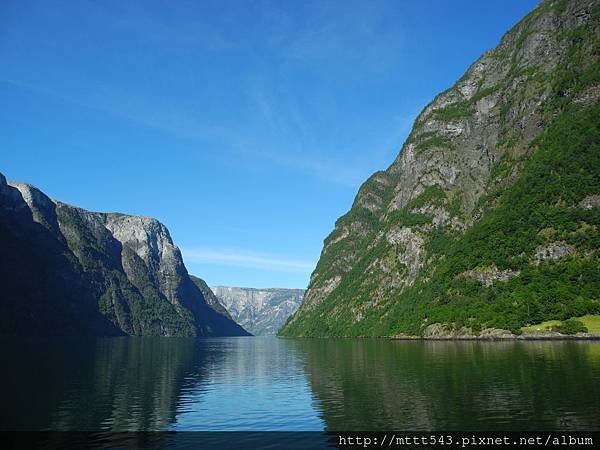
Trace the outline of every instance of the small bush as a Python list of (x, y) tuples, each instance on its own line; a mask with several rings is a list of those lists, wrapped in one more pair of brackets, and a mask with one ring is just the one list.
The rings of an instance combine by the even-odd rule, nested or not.
[(451, 105), (445, 107), (434, 111), (435, 117), (438, 120), (446, 122), (456, 120), (473, 115), (475, 112), (470, 102), (466, 101), (465, 102), (461, 102)]
[(558, 325), (551, 328), (552, 331), (558, 332), (562, 334), (573, 335), (580, 332), (588, 332), (587, 328), (581, 321), (573, 319), (569, 319), (562, 322)]

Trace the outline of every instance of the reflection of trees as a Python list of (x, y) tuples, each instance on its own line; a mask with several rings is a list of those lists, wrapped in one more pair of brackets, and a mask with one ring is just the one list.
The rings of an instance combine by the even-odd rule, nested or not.
[(12, 355), (15, 377), (12, 381), (19, 396), (7, 403), (23, 409), (12, 415), (16, 423), (5, 423), (7, 429), (99, 430), (123, 431), (163, 429), (174, 420), (178, 399), (182, 391), (193, 388), (205, 375), (206, 356), (193, 339), (163, 338), (113, 338), (81, 341), (67, 340), (45, 342), (34, 340), (26, 346), (25, 353)]
[(322, 404), (323, 416), (329, 430), (380, 430), (549, 429), (600, 429), (600, 344), (587, 342), (478, 342), (474, 341), (458, 342), (437, 341), (419, 342), (376, 340), (304, 340), (293, 342), (304, 356), (306, 370), (313, 391)]
[(328, 430), (399, 430), (532, 429), (585, 430), (600, 429), (600, 344), (592, 342), (412, 342), (367, 339), (363, 340), (264, 340), (260, 339), (198, 340), (179, 338), (113, 338), (100, 340), (46, 339), (3, 341), (3, 368), (0, 377), (4, 410), (0, 430), (159, 430), (173, 427), (176, 413), (196, 408), (199, 401), (206, 407), (205, 387), (215, 390), (210, 401), (234, 404), (228, 393), (220, 390), (220, 385), (253, 382), (248, 387), (252, 393), (279, 385), (277, 393), (291, 403), (265, 404), (272, 412), (293, 413), (297, 399), (287, 397), (307, 377), (316, 400), (312, 405), (320, 410)]

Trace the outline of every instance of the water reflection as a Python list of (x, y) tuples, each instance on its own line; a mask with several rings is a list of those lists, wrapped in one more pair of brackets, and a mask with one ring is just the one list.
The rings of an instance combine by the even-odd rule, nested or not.
[(298, 353), (290, 346), (291, 342), (274, 338), (241, 338), (188, 339), (164, 338), (116, 338), (91, 340), (63, 339), (21, 339), (2, 342), (7, 370), (0, 372), (3, 406), (0, 430), (138, 431), (143, 430), (254, 430), (322, 430), (324, 425), (318, 414)]
[(278, 339), (273, 337), (257, 337), (253, 338), (221, 339), (211, 339), (201, 342), (210, 352), (215, 348), (219, 348), (225, 356), (218, 364), (211, 367), (206, 379), (194, 389), (184, 391), (181, 396), (179, 412), (175, 424), (169, 429), (180, 430), (227, 430), (264, 431), (272, 430), (283, 431), (298, 431), (321, 430), (325, 427), (319, 416), (319, 411), (315, 404), (304, 370), (303, 354), (296, 349), (294, 341)]
[(0, 430), (91, 430), (95, 431), (164, 430), (433, 430), (600, 430), (600, 342), (410, 342), (379, 340), (299, 340), (267, 338), (176, 339), (172, 338), (113, 338), (92, 340), (2, 340), (4, 369), (0, 372), (2, 403)]
[(174, 421), (179, 393), (187, 386), (201, 382), (211, 361), (218, 360), (219, 354), (207, 354), (190, 339), (132, 338), (93, 339), (57, 339), (30, 339), (3, 343), (5, 368), (1, 377), (4, 406), (11, 409), (2, 413), (2, 428), (6, 430), (107, 430), (114, 431), (159, 430)]
[(306, 361), (306, 370), (314, 394), (320, 399), (323, 417), (329, 430), (527, 430), (533, 429), (574, 430), (600, 429), (600, 344), (591, 342), (418, 342), (375, 340), (308, 340), (294, 342)]

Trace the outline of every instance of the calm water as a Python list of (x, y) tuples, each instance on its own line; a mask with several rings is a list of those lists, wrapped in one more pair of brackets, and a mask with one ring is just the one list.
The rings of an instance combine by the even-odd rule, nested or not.
[(172, 338), (113, 338), (109, 339), (3, 340), (2, 345), (3, 366), (0, 375), (2, 393), (0, 430), (332, 430), (600, 430), (600, 342), (409, 342), (378, 340), (294, 340), (271, 338), (176, 339)]

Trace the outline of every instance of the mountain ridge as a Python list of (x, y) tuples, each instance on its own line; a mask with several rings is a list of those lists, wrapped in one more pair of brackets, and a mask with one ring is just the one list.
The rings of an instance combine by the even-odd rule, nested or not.
[(524, 325), (600, 312), (598, 269), (598, 209), (593, 205), (600, 192), (598, 152), (599, 40), (600, 5), (595, 0), (566, 1), (544, 1), (506, 33), (496, 48), (484, 53), (453, 86), (436, 96), (417, 117), (412, 130), (394, 162), (385, 170), (374, 173), (360, 188), (349, 212), (337, 220), (334, 229), (326, 239), (302, 305), (281, 330), (283, 336), (382, 336), (405, 335), (429, 337), (471, 335), (506, 330), (517, 334)]
[(38, 189), (27, 183), (10, 182), (0, 173), (0, 242), (5, 250), (0, 261), (0, 279), (4, 283), (1, 306), (0, 334), (18, 335), (139, 335), (183, 336), (248, 335), (245, 331), (229, 318), (220, 314), (209, 307), (200, 291), (189, 277), (179, 250), (173, 243), (168, 229), (157, 220), (146, 216), (93, 212), (51, 199)]
[(274, 288), (253, 288), (222, 286), (211, 286), (210, 288), (214, 293), (219, 301), (229, 312), (236, 322), (255, 335), (266, 335), (275, 334), (291, 314), (296, 311), (303, 298), (304, 289)]

